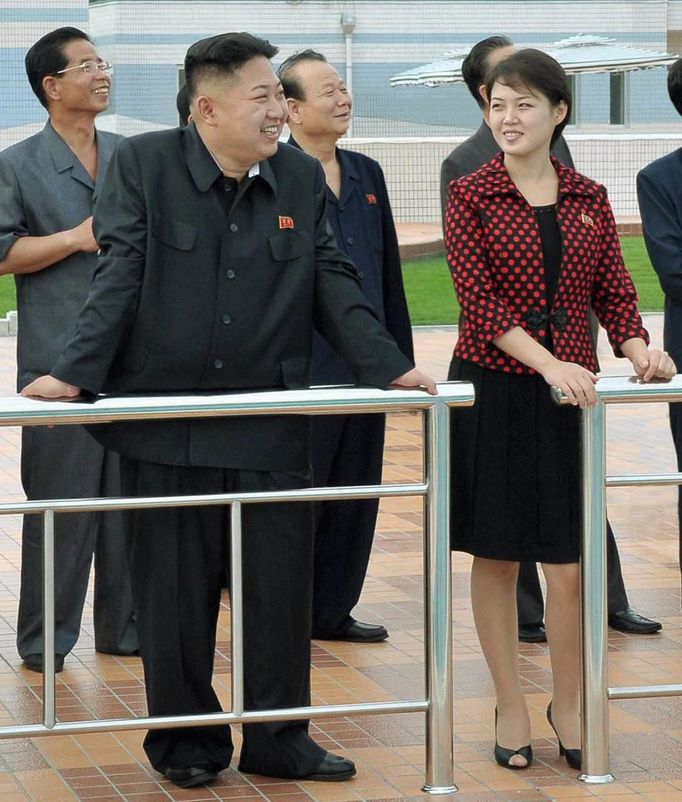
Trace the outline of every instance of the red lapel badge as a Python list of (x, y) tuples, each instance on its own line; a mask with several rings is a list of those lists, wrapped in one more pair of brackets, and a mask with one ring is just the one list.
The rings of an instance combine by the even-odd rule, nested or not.
[(286, 216), (279, 216), (279, 229), (294, 229), (294, 221), (292, 217)]
[(594, 220), (589, 216), (583, 213), (582, 215), (581, 213), (581, 220), (584, 224), (589, 226), (592, 227), (594, 226)]
[(366, 199), (368, 204), (371, 205), (375, 205), (377, 204), (377, 200), (376, 195), (372, 194), (366, 194)]

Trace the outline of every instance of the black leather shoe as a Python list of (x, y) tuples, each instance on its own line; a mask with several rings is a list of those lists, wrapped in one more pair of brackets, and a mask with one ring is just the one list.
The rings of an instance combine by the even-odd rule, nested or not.
[(385, 627), (381, 625), (370, 624), (357, 621), (353, 621), (341, 634), (328, 634), (313, 632), (312, 638), (322, 640), (330, 640), (361, 643), (370, 643), (381, 642), (387, 639), (389, 634)]
[(519, 641), (529, 643), (543, 643), (547, 641), (547, 635), (544, 623), (541, 622), (536, 624), (519, 625), (518, 634)]
[(639, 614), (633, 608), (629, 607), (624, 610), (608, 614), (608, 625), (614, 629), (622, 632), (638, 634), (654, 634), (662, 629), (662, 623), (647, 618)]
[[(39, 673), (43, 673), (43, 655), (40, 653), (34, 653), (25, 656), (23, 659), (23, 663), (24, 667), (31, 671)], [(63, 669), (65, 655), (57, 653), (55, 655), (55, 673), (60, 673)]]
[(314, 772), (300, 779), (312, 781), (338, 782), (348, 780), (355, 776), (357, 772), (354, 763), (350, 760), (331, 753), (327, 752), (325, 756)]
[(191, 767), (174, 769), (170, 768), (165, 769), (164, 774), (165, 778), (181, 788), (189, 788), (209, 783), (214, 781), (219, 777), (217, 773), (206, 767), (199, 767)]

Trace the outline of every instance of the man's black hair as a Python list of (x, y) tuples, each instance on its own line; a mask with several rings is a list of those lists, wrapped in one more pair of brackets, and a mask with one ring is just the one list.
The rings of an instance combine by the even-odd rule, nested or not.
[(195, 97), (197, 80), (203, 76), (231, 76), (247, 62), (257, 57), (273, 58), (279, 51), (274, 45), (247, 32), (231, 32), (203, 39), (189, 46), (185, 59), (185, 78), (190, 101)]
[(28, 79), (33, 91), (43, 106), (48, 109), (48, 100), (43, 89), (42, 82), (45, 77), (54, 75), (59, 71), (67, 67), (69, 61), (64, 54), (65, 46), (71, 41), (81, 39), (93, 43), (86, 33), (74, 27), (62, 27), (46, 34), (33, 44), (25, 56), (25, 67)]
[(485, 103), (480, 94), (480, 88), (485, 82), (485, 78), (489, 68), (488, 63), (488, 58), (491, 53), (499, 49), (513, 46), (512, 40), (503, 35), (494, 35), (476, 43), (463, 61), (461, 68), (462, 76), (470, 92), (480, 108), (484, 109)]
[(485, 87), (487, 97), (491, 99), (491, 92), (494, 84), (499, 83), (517, 90), (527, 90), (534, 94), (543, 94), (554, 108), (562, 101), (567, 105), (567, 113), (562, 122), (556, 125), (551, 140), (551, 146), (555, 144), (570, 119), (572, 107), (572, 98), (570, 84), (563, 67), (553, 58), (543, 51), (531, 48), (527, 48), (518, 51), (498, 63), (486, 76)]
[(678, 114), (682, 116), (682, 57), (671, 65), (668, 72), (667, 84), (669, 96)]
[(183, 84), (178, 91), (176, 98), (176, 106), (179, 117), (179, 126), (183, 127), (187, 125), (190, 114), (190, 102), (188, 90), (186, 84)]
[(285, 97), (302, 101), (305, 100), (304, 91), (299, 76), (296, 74), (295, 67), (302, 62), (309, 61), (327, 62), (326, 57), (317, 51), (310, 49), (306, 49), (290, 56), (282, 62), (278, 70), (278, 76), (281, 82), (284, 91)]

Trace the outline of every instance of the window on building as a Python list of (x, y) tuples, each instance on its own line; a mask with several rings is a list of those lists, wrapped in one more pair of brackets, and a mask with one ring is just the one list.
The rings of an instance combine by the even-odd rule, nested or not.
[(626, 77), (627, 73), (612, 73), (609, 75), (610, 85), (610, 112), (609, 121), (611, 125), (624, 125), (626, 121), (627, 92)]

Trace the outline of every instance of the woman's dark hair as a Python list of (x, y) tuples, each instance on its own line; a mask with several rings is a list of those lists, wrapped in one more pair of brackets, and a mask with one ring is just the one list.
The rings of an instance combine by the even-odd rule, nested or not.
[(552, 147), (558, 139), (570, 118), (572, 107), (572, 99), (570, 85), (564, 70), (556, 60), (541, 50), (526, 48), (518, 51), (501, 61), (488, 72), (485, 78), (486, 97), (490, 98), (493, 85), (499, 83), (517, 90), (524, 89), (534, 94), (543, 94), (554, 108), (563, 100), (567, 107), (567, 113), (562, 122), (556, 125), (551, 140)]
[(464, 82), (480, 108), (484, 109), (485, 103), (479, 90), (485, 79), (488, 69), (488, 56), (496, 50), (513, 46), (512, 40), (503, 35), (493, 35), (475, 44), (469, 53), (464, 59), (461, 66), (461, 71)]
[(92, 42), (85, 32), (73, 27), (62, 27), (46, 34), (33, 44), (25, 56), (25, 67), (28, 79), (33, 91), (43, 106), (48, 109), (48, 101), (41, 83), (45, 77), (50, 76), (67, 67), (69, 61), (64, 54), (65, 47), (69, 42), (80, 39)]
[(667, 81), (668, 94), (677, 112), (682, 116), (682, 58), (674, 62), (669, 69)]
[(270, 60), (280, 51), (269, 42), (246, 32), (231, 32), (203, 39), (191, 45), (187, 52), (184, 63), (186, 83), (190, 101), (196, 97), (196, 84), (199, 77), (210, 75), (231, 76), (246, 63), (254, 58), (262, 56)]

